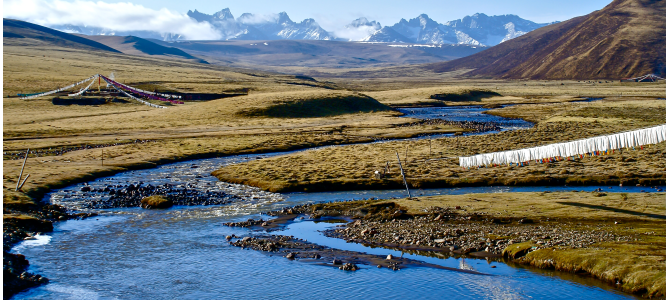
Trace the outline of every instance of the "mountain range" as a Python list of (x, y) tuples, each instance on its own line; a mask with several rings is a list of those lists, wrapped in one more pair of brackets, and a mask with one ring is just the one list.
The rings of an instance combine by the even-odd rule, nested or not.
[(401, 42), (431, 44), (464, 44), (484, 46), (493, 46), (550, 24), (539, 24), (521, 18), (515, 15), (489, 16), (479, 13), (459, 20), (449, 21), (441, 25), (424, 14), (409, 20), (402, 19), (393, 26), (381, 28), (365, 38), (365, 41), (378, 42)]
[(616, 79), (624, 77), (635, 77), (650, 73), (666, 77), (666, 0), (615, 0), (606, 7), (593, 13), (541, 28), (510, 41), (460, 59), (426, 65), (421, 68), (440, 73), (461, 70), (470, 70), (464, 76), (519, 79)]
[[(210, 15), (195, 10), (186, 12), (188, 16), (196, 21), (209, 23), (221, 36), (221, 40), (333, 40), (390, 43), (445, 44), (462, 44), (478, 46), (493, 46), (550, 24), (540, 24), (512, 15), (489, 16), (479, 13), (456, 20), (440, 24), (424, 14), (409, 20), (402, 19), (392, 26), (383, 26), (378, 22), (360, 18), (347, 25), (341, 30), (334, 33), (326, 31), (313, 19), (306, 19), (300, 22), (293, 22), (286, 12), (270, 15), (257, 15), (245, 13), (236, 19), (228, 8), (227, 8)], [(130, 35), (167, 41), (176, 41), (183, 40), (182, 35), (145, 31), (120, 32), (104, 28), (63, 24), (50, 27), (66, 32), (90, 35)], [(352, 37), (347, 37), (352, 30), (358, 33)]]
[(5, 46), (37, 46), (67, 48), (80, 50), (122, 53), (135, 56), (147, 56), (155, 58), (164, 58), (167, 62), (175, 59), (205, 64), (213, 64), (270, 71), (283, 71), (295, 67), (340, 69), (345, 68), (383, 67), (413, 64), (422, 64), (450, 60), (474, 54), (488, 47), (465, 45), (433, 45), (354, 43), (338, 41), (304, 40), (277, 40), (261, 42), (251, 42), (243, 40), (188, 41), (168, 42), (157, 39), (145, 39), (133, 36), (71, 34), (23, 21), (8, 19), (3, 19), (3, 42)]

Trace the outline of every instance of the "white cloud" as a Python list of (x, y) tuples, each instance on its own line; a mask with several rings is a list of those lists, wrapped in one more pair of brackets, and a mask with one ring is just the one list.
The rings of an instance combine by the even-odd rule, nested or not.
[(256, 24), (269, 23), (273, 23), (277, 22), (279, 18), (279, 14), (275, 14), (271, 13), (272, 14), (247, 14), (240, 16), (237, 20), (242, 23), (252, 25)]
[(336, 37), (346, 39), (350, 41), (360, 41), (364, 39), (372, 34), (378, 30), (373, 26), (360, 26), (358, 27), (346, 27), (335, 30), (333, 33)]
[(70, 24), (80, 26), (102, 27), (118, 31), (153, 31), (163, 33), (181, 34), (185, 39), (208, 40), (220, 39), (221, 35), (209, 23), (199, 23), (184, 14), (173, 12), (165, 8), (159, 10), (155, 10), (127, 2), (113, 3), (86, 1), (77, 0), (72, 2), (57, 0), (4, 0), (3, 5), (3, 17), (22, 20), (46, 26)]

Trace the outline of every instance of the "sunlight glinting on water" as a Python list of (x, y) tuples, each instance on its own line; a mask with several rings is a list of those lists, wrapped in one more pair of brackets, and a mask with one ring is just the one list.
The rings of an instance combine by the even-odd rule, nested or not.
[[(98, 190), (111, 186), (118, 189), (130, 184), (157, 185), (170, 184), (180, 189), (190, 188), (196, 192), (213, 191), (232, 195), (230, 204), (205, 206), (179, 206), (164, 210), (145, 210), (140, 208), (84, 209), (101, 213), (95, 218), (57, 222), (53, 233), (19, 243), (12, 251), (30, 256), (31, 265), (29, 271), (51, 278), (51, 283), (20, 293), (17, 298), (45, 299), (64, 298), (78, 299), (199, 298), (268, 298), (331, 299), (370, 298), (411, 298), (440, 299), (458, 297), (465, 299), (519, 299), (630, 298), (596, 281), (579, 283), (494, 261), (495, 270), (483, 259), (465, 259), (475, 270), (492, 276), (477, 275), (425, 267), (408, 268), (396, 272), (365, 265), (358, 272), (345, 272), (336, 268), (288, 260), (280, 254), (268, 254), (230, 246), (225, 239), (226, 235), (244, 236), (258, 234), (247, 229), (223, 226), (222, 223), (262, 217), (259, 213), (299, 204), (343, 200), (377, 198), (401, 198), (407, 196), (405, 190), (363, 191), (277, 194), (246, 186), (220, 182), (209, 173), (222, 166), (286, 153), (273, 153), (258, 155), (245, 155), (181, 162), (147, 170), (130, 171), (88, 182), (89, 187)], [(455, 268), (460, 267), (457, 259), (439, 255), (425, 256), (388, 249), (369, 247), (323, 236), (319, 231), (335, 225), (298, 220), (276, 234), (287, 234), (333, 248), (383, 255), (393, 254), (433, 264)], [(614, 192), (640, 192), (647, 187), (465, 187), (456, 188), (412, 190), (414, 195), (441, 195), (475, 193), (499, 193), (519, 191), (560, 191), (604, 189)], [(78, 211), (88, 202), (109, 198), (107, 193), (82, 193), (83, 183), (49, 193), (47, 200)], [(444, 114), (440, 109), (417, 109), (427, 118), (427, 113)], [(484, 110), (475, 107), (477, 116)], [(527, 124), (512, 124), (521, 128)]]

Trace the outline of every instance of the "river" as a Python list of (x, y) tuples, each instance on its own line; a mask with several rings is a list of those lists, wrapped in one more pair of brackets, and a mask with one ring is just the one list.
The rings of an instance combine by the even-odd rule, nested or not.
[[(147, 299), (294, 298), (298, 299), (391, 298), (413, 298), (440, 299), (454, 297), (469, 299), (626, 299), (633, 298), (593, 279), (479, 259), (459, 259), (404, 254), (405, 257), (456, 268), (462, 263), (469, 264), (476, 270), (490, 275), (478, 275), (424, 267), (416, 267), (395, 271), (365, 265), (356, 273), (297, 261), (230, 246), (224, 236), (234, 234), (240, 236), (255, 234), (247, 229), (223, 226), (222, 223), (258, 218), (262, 212), (298, 204), (338, 200), (405, 197), (404, 190), (275, 194), (246, 186), (220, 182), (209, 173), (224, 165), (285, 154), (273, 153), (197, 160), (164, 165), (153, 169), (130, 171), (85, 183), (94, 190), (102, 190), (108, 187), (126, 186), (130, 183), (156, 186), (168, 184), (174, 187), (209, 194), (226, 193), (231, 199), (226, 205), (177, 206), (164, 210), (146, 210), (139, 208), (90, 208), (90, 202), (103, 202), (110, 194), (82, 192), (83, 183), (48, 193), (46, 200), (76, 210), (95, 211), (101, 215), (88, 219), (57, 222), (53, 232), (22, 242), (13, 248), (11, 252), (24, 254), (30, 261), (29, 271), (48, 277), (51, 283), (19, 293), (12, 299)], [(372, 248), (323, 236), (318, 231), (337, 225), (332, 223), (315, 223), (309, 220), (298, 220), (283, 231), (273, 233), (290, 235), (333, 248), (385, 255), (402, 255), (397, 251), (380, 248)], [(601, 188), (609, 192), (652, 192), (651, 188), (639, 187), (482, 187), (414, 190), (415, 195), (482, 193), (499, 193), (521, 191), (590, 191)], [(449, 118), (449, 108), (422, 108), (407, 112), (411, 117), (431, 111), (430, 117)], [(506, 130), (529, 125), (517, 121), (502, 120), (501, 127)], [(474, 117), (480, 117), (481, 108), (473, 107)]]

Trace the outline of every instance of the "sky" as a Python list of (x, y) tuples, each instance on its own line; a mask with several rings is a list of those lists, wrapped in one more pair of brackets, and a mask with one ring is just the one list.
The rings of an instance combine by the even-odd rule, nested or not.
[(484, 13), (488, 15), (516, 14), (522, 18), (539, 23), (562, 21), (601, 9), (611, 2), (610, 0), (564, 0), (560, 1), (516, 0), (505, 1), (499, 0), (429, 0), (423, 1), (391, 0), (372, 0), (368, 1), (354, 0), (323, 1), (307, 0), (286, 0), (282, 1), (270, 0), (221, 1), (193, 0), (188, 1), (146, 0), (117, 1), (109, 0), (89, 1), (85, 0), (3, 0), (3, 17), (23, 20), (43, 25), (72, 24), (111, 28), (117, 30), (147, 30), (182, 34), (191, 39), (217, 39), (219, 34), (207, 25), (195, 22), (186, 16), (188, 10), (197, 10), (204, 13), (211, 14), (228, 7), (236, 18), (246, 12), (261, 15), (270, 15), (285, 11), (293, 21), (299, 22), (307, 18), (313, 18), (325, 30), (335, 32), (357, 18), (362, 17), (380, 22), (382, 26), (390, 26), (398, 22), (401, 18), (410, 19), (424, 13), (439, 23), (458, 19), (477, 13)]
[(461, 0), (420, 0), (416, 1), (398, 0), (348, 0), (326, 1), (303, 0), (265, 1), (215, 1), (201, 0), (179, 1), (146, 0), (137, 0), (132, 2), (153, 8), (167, 7), (182, 12), (197, 9), (201, 12), (212, 14), (224, 8), (230, 8), (235, 18), (246, 12), (258, 14), (278, 13), (285, 10), (294, 21), (298, 21), (308, 18), (314, 18), (324, 29), (331, 30), (325, 23), (335, 23), (339, 19), (344, 19), (344, 25), (359, 17), (365, 17), (369, 19), (378, 21), (384, 26), (391, 26), (402, 18), (409, 19), (424, 13), (439, 23), (459, 19), (475, 13), (484, 13), (488, 15), (515, 14), (523, 18), (540, 23), (566, 20), (570, 18), (587, 14), (605, 7), (612, 0), (564, 0), (560, 1), (534, 0), (477, 0), (473, 1)]

